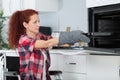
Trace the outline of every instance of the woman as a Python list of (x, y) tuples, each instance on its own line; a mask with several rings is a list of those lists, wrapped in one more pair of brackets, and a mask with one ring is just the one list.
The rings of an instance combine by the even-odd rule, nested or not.
[[(61, 33), (59, 38), (53, 38), (50, 36), (46, 36), (40, 33), (39, 32), (39, 28), (40, 24), (39, 15), (37, 11), (31, 9), (27, 9), (25, 10), (17, 11), (14, 13), (12, 15), (9, 22), (9, 32), (8, 36), (9, 44), (10, 48), (14, 49), (18, 48), (18, 52), (20, 57), (20, 75), (22, 79), (23, 80), (51, 80), (49, 74), (49, 70), (48, 72), (50, 65), (50, 57), (48, 48), (55, 45), (60, 44), (69, 43), (73, 43), (79, 41), (83, 38), (83, 40), (87, 39), (88, 38), (82, 35), (81, 37), (79, 31), (77, 31), (69, 33), (66, 34), (66, 32)], [(75, 37), (72, 39), (73, 36), (77, 36), (76, 37)], [(78, 37), (79, 34), (80, 37)]]
[[(49, 73), (48, 74), (48, 69), (50, 65), (50, 58), (49, 54), (48, 47), (50, 47), (54, 45), (58, 44), (58, 38), (53, 38), (50, 36), (46, 36), (42, 34), (39, 34), (39, 30), (40, 22), (38, 14), (38, 12), (34, 10), (28, 9), (27, 10), (19, 11), (17, 11), (11, 16), (9, 24), (9, 46), (14, 49), (18, 47), (18, 51), (20, 56), (20, 74), (22, 79), (27, 80), (50, 80)], [(47, 75), (47, 79), (46, 77)]]

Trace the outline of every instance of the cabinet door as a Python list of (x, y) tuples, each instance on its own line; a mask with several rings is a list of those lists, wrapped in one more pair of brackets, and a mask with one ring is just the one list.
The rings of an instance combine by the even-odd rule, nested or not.
[(82, 73), (84, 73), (82, 74), (86, 73), (86, 56), (84, 55), (71, 55), (69, 56), (64, 56), (64, 63), (63, 61), (64, 65), (63, 63), (64, 68), (63, 71), (68, 72)]
[(4, 12), (4, 16), (9, 16), (14, 12), (17, 10), (30, 9), (34, 9), (41, 12), (57, 11), (59, 6), (58, 4), (59, 2), (58, 1), (60, 0), (28, 0), (30, 1), (26, 0), (2, 0), (2, 7)]
[(2, 0), (2, 6), (4, 13), (3, 17), (4, 16), (10, 16), (11, 14), (17, 10), (20, 10), (21, 8), (21, 4), (20, 6), (21, 0)]
[(63, 72), (63, 80), (88, 80), (86, 78), (86, 74), (82, 74), (74, 73), (69, 73)]
[(98, 56), (93, 55), (92, 57), (92, 55), (90, 56), (91, 55), (87, 56), (87, 80), (120, 80), (119, 73), (119, 68), (120, 60), (120, 56), (105, 56), (101, 55), (103, 56), (98, 55)]
[(53, 11), (57, 11), (59, 6), (58, 5), (59, 1), (58, 3), (58, 0), (30, 0), (28, 5), (28, 0), (21, 0), (22, 2), (22, 9), (29, 9), (27, 8), (38, 10), (36, 11), (44, 12)]
[(50, 70), (63, 70), (63, 55), (55, 53), (51, 54), (50, 53), (51, 59), (51, 63)]
[(94, 7), (107, 5), (115, 4), (120, 3), (120, 0), (88, 0), (86, 1), (87, 3), (86, 2), (88, 9), (90, 7)]
[[(36, 0), (28, 0), (30, 1), (26, 0), (21, 0), (21, 9), (35, 9), (36, 5)], [(29, 1), (29, 5), (28, 3)], [(39, 3), (38, 2), (38, 4), (39, 4)]]
[(43, 11), (45, 12), (48, 11), (46, 12), (51, 11), (58, 11), (59, 4), (58, 6), (59, 0), (37, 0), (36, 3), (36, 9), (39, 11)]

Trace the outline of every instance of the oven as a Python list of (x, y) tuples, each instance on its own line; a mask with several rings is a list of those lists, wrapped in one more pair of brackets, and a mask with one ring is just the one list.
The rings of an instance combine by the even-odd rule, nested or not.
[(89, 31), (88, 35), (90, 36), (91, 42), (89, 44), (90, 47), (101, 48), (120, 48), (120, 4), (113, 4), (115, 5), (111, 5), (96, 7), (88, 8), (88, 17), (89, 27)]

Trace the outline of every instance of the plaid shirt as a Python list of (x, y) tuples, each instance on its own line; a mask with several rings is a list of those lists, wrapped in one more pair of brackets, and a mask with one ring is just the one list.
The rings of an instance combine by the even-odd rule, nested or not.
[(42, 34), (37, 34), (37, 38), (35, 39), (29, 37), (25, 34), (21, 36), (19, 40), (18, 50), (20, 57), (20, 74), (22, 79), (27, 80), (42, 80), (43, 72), (44, 61), (44, 57), (43, 53), (47, 56), (46, 65), (46, 74), (47, 80), (51, 80), (49, 74), (48, 70), (50, 66), (50, 57), (48, 48), (36, 49), (34, 47), (35, 41), (38, 40), (46, 40), (52, 38), (51, 36), (46, 36)]

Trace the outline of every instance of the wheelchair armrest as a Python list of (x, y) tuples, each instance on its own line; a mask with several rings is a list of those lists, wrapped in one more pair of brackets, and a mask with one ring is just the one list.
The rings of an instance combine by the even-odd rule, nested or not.
[(21, 80), (20, 75), (15, 71), (10, 71), (8, 72), (4, 72), (4, 76), (7, 76), (18, 77), (18, 80)]
[(9, 76), (15, 76), (20, 75), (16, 72), (14, 71), (7, 71), (9, 72), (4, 72), (4, 75)]

